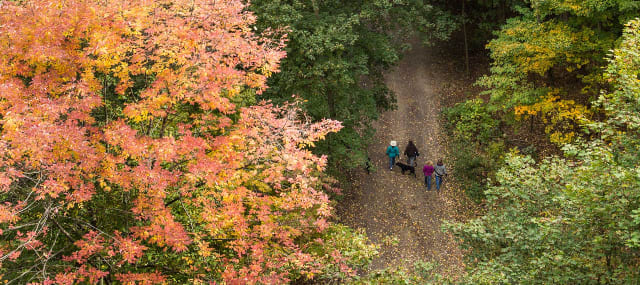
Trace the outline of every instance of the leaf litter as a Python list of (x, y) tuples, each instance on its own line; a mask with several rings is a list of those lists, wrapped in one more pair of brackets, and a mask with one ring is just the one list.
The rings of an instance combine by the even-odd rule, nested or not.
[[(460, 77), (442, 70), (448, 67), (430, 54), (430, 50), (414, 45), (414, 50), (408, 53), (396, 68), (385, 76), (386, 84), (396, 93), (398, 110), (385, 112), (374, 125), (377, 131), (372, 143), (368, 148), (369, 155), (377, 171), (370, 174), (361, 169), (351, 174), (353, 183), (337, 207), (341, 222), (354, 228), (364, 228), (371, 240), (380, 246), (380, 254), (373, 262), (369, 270), (376, 270), (394, 266), (409, 266), (418, 261), (437, 262), (439, 274), (455, 278), (464, 271), (463, 254), (453, 237), (440, 229), (444, 221), (463, 221), (473, 214), (472, 204), (452, 179), (447, 179), (441, 191), (436, 194), (433, 178), (431, 191), (427, 191), (422, 173), (422, 167), (427, 160), (435, 161), (442, 157), (448, 172), (452, 163), (447, 163), (446, 153), (450, 150), (438, 116), (444, 99), (441, 86), (451, 86), (451, 81)], [(390, 172), (385, 150), (391, 140), (396, 140), (402, 154), (409, 140), (413, 140), (421, 153), (417, 160), (416, 177), (406, 174), (402, 175), (397, 166)], [(407, 164), (406, 155), (399, 160)]]

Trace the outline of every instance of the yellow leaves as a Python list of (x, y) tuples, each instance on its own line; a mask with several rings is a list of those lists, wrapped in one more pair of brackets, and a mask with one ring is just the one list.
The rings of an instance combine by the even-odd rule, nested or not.
[(565, 133), (567, 134), (560, 132), (552, 132), (550, 136), (550, 141), (553, 143), (559, 144), (560, 145), (572, 142), (575, 137), (575, 133), (573, 132)]
[(193, 264), (194, 262), (191, 258), (187, 256), (183, 256), (181, 259), (183, 260), (189, 265)]
[(260, 72), (262, 74), (267, 77), (271, 77), (272, 73), (273, 74), (271, 65), (269, 63), (265, 63), (264, 65), (258, 68), (258, 69)]
[(99, 183), (100, 187), (105, 191), (109, 192), (110, 190), (111, 192), (111, 187), (107, 184), (105, 180), (101, 179), (100, 178)]
[(140, 123), (141, 122), (146, 121), (150, 118), (150, 114), (148, 110), (138, 107), (140, 106), (128, 105), (123, 111), (124, 115), (131, 120), (136, 123)]
[(165, 245), (164, 239), (160, 236), (158, 235), (154, 235), (150, 237), (149, 240), (150, 243), (154, 243), (158, 246), (160, 247), (164, 247)]
[(311, 140), (307, 141), (306, 140), (298, 143), (298, 147), (301, 148), (311, 147), (311, 148), (315, 147), (315, 143), (312, 141)]
[(4, 118), (3, 122), (2, 127), (5, 131), (6, 132), (13, 132), (17, 130), (21, 124), (21, 123), (15, 120), (11, 117), (6, 117), (8, 118)]
[(96, 91), (101, 89), (101, 83), (95, 78), (95, 74), (94, 73), (91, 69), (88, 68), (83, 71), (81, 76), (82, 80), (86, 83), (89, 88), (89, 90)]
[(68, 140), (61, 140), (63, 141), (59, 141), (53, 146), (52, 151), (55, 159), (60, 160), (58, 161), (70, 160), (74, 160), (78, 159), (79, 156), (77, 152), (73, 150), (73, 149)]
[(268, 184), (263, 182), (263, 181), (258, 180), (254, 177), (247, 177), (249, 178), (256, 179), (247, 181), (248, 186), (249, 186), (260, 192), (264, 193), (268, 193), (272, 191), (272, 189)]
[(100, 163), (101, 172), (100, 174), (104, 177), (111, 177), (115, 175), (116, 167), (115, 163), (109, 160), (102, 160)]
[(232, 98), (236, 96), (241, 92), (240, 87), (235, 87), (228, 90), (227, 91), (227, 96), (230, 98)]
[(172, 101), (170, 97), (166, 93), (162, 93), (151, 100), (149, 104), (149, 108), (154, 109), (160, 109), (167, 106)]
[(316, 275), (312, 272), (308, 272), (307, 271), (306, 276), (309, 280), (313, 280), (313, 277)]
[(581, 124), (587, 122), (591, 113), (586, 106), (577, 103), (573, 100), (560, 100), (559, 89), (554, 89), (547, 94), (540, 102), (530, 105), (518, 106), (513, 109), (517, 119), (527, 118), (530, 116), (539, 116), (542, 122), (546, 124), (545, 132), (550, 135), (550, 141), (554, 143), (561, 144), (572, 142), (576, 135), (575, 129)]
[(524, 115), (536, 115), (538, 111), (534, 108), (531, 107), (533, 106), (524, 105), (526, 106), (516, 106), (514, 109), (514, 113), (517, 117), (518, 119), (522, 117)]
[(587, 29), (576, 32), (564, 22), (546, 21), (539, 23), (535, 21), (522, 19), (507, 25), (502, 29), (500, 37), (490, 42), (487, 46), (492, 52), (492, 56), (496, 62), (503, 62), (514, 66), (519, 73), (535, 73), (544, 77), (547, 71), (563, 62), (569, 62), (570, 72), (585, 65), (588, 60), (580, 50), (588, 48), (593, 40), (593, 32)]
[(228, 194), (224, 195), (222, 201), (226, 203), (232, 203), (238, 201), (242, 198), (241, 196), (235, 193), (226, 193)]

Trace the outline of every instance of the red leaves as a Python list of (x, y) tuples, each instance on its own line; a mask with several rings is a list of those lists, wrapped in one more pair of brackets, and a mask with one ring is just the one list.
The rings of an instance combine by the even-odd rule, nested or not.
[(128, 263), (133, 264), (141, 257), (143, 256), (143, 251), (148, 248), (144, 246), (130, 238), (122, 237), (118, 231), (115, 234), (116, 247), (118, 248), (118, 253), (122, 255), (123, 261)]
[[(321, 233), (328, 227), (332, 209), (327, 196), (321, 189), (331, 183), (322, 173), (327, 160), (305, 149), (341, 127), (336, 121), (309, 122), (295, 106), (276, 107), (266, 104), (240, 109), (233, 103), (237, 94), (264, 91), (267, 76), (277, 71), (283, 44), (255, 35), (250, 27), (254, 19), (240, 0), (220, 1), (49, 1), (2, 1), (0, 35), (0, 80), (0, 194), (10, 192), (21, 199), (0, 205), (0, 226), (20, 224), (30, 234), (15, 252), (16, 264), (43, 261), (19, 256), (22, 251), (51, 254), (71, 239), (75, 251), (57, 262), (76, 266), (64, 272), (52, 265), (44, 283), (69, 284), (79, 282), (94, 283), (111, 273), (123, 284), (166, 282), (159, 273), (124, 271), (123, 265), (141, 263), (145, 254), (171, 251), (166, 256), (177, 275), (223, 275), (228, 283), (284, 283), (292, 272), (313, 271), (320, 261), (299, 246), (303, 236)], [(106, 211), (123, 211), (117, 226), (105, 223)], [(0, 246), (4, 252), (17, 244), (2, 240)], [(13, 226), (6, 230), (17, 236)], [(187, 259), (189, 267), (178, 265)], [(94, 263), (107, 264), (103, 269)], [(134, 205), (122, 210), (122, 205)]]
[(0, 173), (0, 193), (8, 191), (10, 186), (12, 182), (12, 179), (10, 175), (6, 173)]
[(57, 274), (54, 280), (47, 279), (42, 283), (47, 284), (76, 284), (83, 281), (87, 282), (89, 284), (96, 284), (109, 273), (85, 264), (84, 265), (79, 266), (76, 271), (71, 271), (67, 270), (66, 272)]
[(15, 223), (19, 218), (17, 214), (17, 211), (12, 207), (10, 203), (6, 202), (4, 204), (0, 204), (0, 224), (11, 223)]
[(103, 250), (105, 239), (95, 231), (91, 231), (83, 236), (83, 239), (79, 240), (74, 243), (79, 249), (69, 256), (64, 259), (70, 261), (74, 261), (80, 264), (84, 264), (86, 262), (87, 258)]

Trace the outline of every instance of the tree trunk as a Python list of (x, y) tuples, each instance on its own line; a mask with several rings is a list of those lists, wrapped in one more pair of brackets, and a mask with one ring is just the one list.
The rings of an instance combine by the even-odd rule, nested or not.
[(167, 124), (169, 114), (167, 114), (167, 115), (163, 117), (161, 126), (160, 135), (161, 138), (164, 137)]
[(314, 11), (314, 15), (316, 16), (317, 19), (319, 16), (319, 6), (317, 2), (315, 1), (317, 0), (313, 0), (311, 1), (312, 3), (312, 7)]
[(534, 117), (535, 116), (531, 115), (530, 115), (529, 119), (530, 117), (529, 124), (530, 122), (529, 131), (531, 133), (533, 133), (534, 127)]
[(504, 0), (500, 1), (500, 22), (498, 23), (502, 24), (506, 22), (507, 15), (506, 14), (506, 8), (507, 4), (506, 1), (508, 0)]
[(334, 92), (330, 91), (328, 91), (327, 94), (327, 101), (329, 113), (329, 118), (334, 119), (336, 119), (335, 100)]
[(462, 23), (464, 42), (465, 62), (465, 72), (468, 78), (470, 76), (469, 55), (469, 51), (467, 35), (466, 26), (466, 20), (465, 1), (467, 0), (462, 0)]

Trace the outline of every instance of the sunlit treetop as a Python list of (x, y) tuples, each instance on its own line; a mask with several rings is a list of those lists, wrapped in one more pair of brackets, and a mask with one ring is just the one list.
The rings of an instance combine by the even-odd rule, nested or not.
[(285, 40), (256, 35), (250, 27), (254, 20), (242, 1), (82, 1), (0, 1), (0, 161), (0, 225), (0, 279), (63, 284), (109, 280), (131, 284), (143, 280), (154, 283), (172, 280), (187, 282), (211, 281), (281, 283), (300, 276), (312, 277), (331, 268), (346, 276), (354, 273), (338, 250), (330, 256), (322, 252), (332, 210), (324, 190), (332, 190), (332, 180), (322, 175), (327, 159), (311, 154), (306, 148), (342, 126), (336, 121), (310, 122), (295, 106), (275, 107), (266, 103), (247, 108), (245, 101), (266, 89), (266, 78), (278, 70)]

